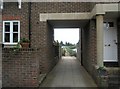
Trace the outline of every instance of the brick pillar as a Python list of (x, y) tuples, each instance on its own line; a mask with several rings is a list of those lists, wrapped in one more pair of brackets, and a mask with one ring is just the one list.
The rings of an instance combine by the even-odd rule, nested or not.
[(96, 18), (96, 23), (97, 37), (97, 65), (101, 67), (102, 65), (103, 67), (103, 61), (104, 49), (103, 45), (104, 39), (103, 35), (104, 37), (103, 23), (103, 15), (97, 15)]

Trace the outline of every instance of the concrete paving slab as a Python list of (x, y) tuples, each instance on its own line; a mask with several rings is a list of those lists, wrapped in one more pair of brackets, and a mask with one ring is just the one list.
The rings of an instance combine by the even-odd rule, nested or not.
[(91, 77), (83, 67), (81, 66), (79, 61), (74, 57), (62, 57), (62, 58), (59, 62), (54, 68), (48, 75), (41, 85), (39, 86), (42, 87), (97, 87), (97, 86)]

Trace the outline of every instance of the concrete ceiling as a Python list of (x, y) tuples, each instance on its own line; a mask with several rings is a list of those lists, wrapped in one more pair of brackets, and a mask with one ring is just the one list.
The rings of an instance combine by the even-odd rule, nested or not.
[(52, 28), (82, 28), (87, 24), (89, 20), (48, 20), (48, 23), (54, 27)]

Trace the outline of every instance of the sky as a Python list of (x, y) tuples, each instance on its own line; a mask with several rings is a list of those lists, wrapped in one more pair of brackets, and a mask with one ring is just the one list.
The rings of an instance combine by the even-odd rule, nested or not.
[(79, 39), (79, 28), (55, 28), (54, 31), (54, 38), (55, 42), (57, 39), (59, 42), (63, 41), (63, 43), (68, 42), (75, 44), (78, 43)]

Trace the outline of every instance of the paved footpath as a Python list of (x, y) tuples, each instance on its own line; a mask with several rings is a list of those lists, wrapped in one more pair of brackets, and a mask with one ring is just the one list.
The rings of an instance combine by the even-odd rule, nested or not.
[(89, 75), (85, 69), (81, 66), (79, 61), (74, 57), (62, 57), (62, 58), (59, 62), (54, 68), (48, 75), (41, 85), (40, 87), (97, 87), (90, 75)]

